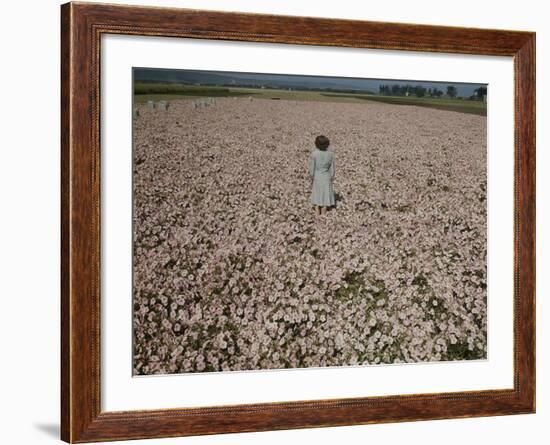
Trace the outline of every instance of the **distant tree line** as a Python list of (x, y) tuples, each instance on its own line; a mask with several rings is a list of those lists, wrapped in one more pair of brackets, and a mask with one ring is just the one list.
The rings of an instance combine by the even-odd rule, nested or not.
[[(436, 87), (427, 88), (422, 85), (412, 85), (408, 84), (404, 85), (398, 84), (383, 84), (379, 86), (379, 94), (389, 96), (406, 96), (427, 97), (440, 98), (445, 93)], [(457, 97), (457, 90), (455, 86), (447, 86), (446, 95), (452, 98)]]
[(485, 100), (485, 99), (487, 95), (487, 87), (482, 86), (474, 90), (474, 92), (470, 99), (477, 100)]

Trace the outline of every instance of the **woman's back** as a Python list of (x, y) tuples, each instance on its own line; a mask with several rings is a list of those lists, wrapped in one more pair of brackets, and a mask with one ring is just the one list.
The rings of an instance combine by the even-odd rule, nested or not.
[(329, 151), (325, 151), (317, 149), (312, 154), (314, 162), (314, 171), (321, 173), (326, 173), (330, 172), (332, 165), (334, 157), (333, 152)]

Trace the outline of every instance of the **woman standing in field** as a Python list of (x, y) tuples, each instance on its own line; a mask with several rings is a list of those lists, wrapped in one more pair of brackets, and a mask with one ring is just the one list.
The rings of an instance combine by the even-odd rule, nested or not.
[(316, 137), (315, 142), (316, 149), (311, 155), (309, 161), (309, 175), (313, 178), (312, 191), (310, 201), (315, 207), (319, 214), (324, 214), (327, 208), (335, 205), (335, 199), (332, 181), (335, 173), (334, 160), (334, 153), (326, 150), (330, 144), (329, 139), (325, 136), (321, 135)]

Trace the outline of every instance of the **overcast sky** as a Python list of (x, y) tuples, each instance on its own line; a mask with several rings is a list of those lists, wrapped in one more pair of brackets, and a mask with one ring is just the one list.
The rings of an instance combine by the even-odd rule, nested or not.
[(253, 85), (259, 87), (266, 85), (282, 88), (289, 88), (298, 89), (306, 87), (311, 88), (366, 90), (377, 93), (381, 84), (421, 85), (427, 88), (437, 88), (445, 92), (448, 85), (453, 85), (457, 88), (459, 96), (471, 96), (474, 89), (487, 84), (451, 82), (435, 82), (428, 79), (406, 79), (405, 75), (403, 79), (372, 79), (340, 77), (292, 75), (214, 71), (180, 70), (145, 68), (134, 68), (134, 79), (139, 81), (180, 82), (238, 86), (245, 85)]

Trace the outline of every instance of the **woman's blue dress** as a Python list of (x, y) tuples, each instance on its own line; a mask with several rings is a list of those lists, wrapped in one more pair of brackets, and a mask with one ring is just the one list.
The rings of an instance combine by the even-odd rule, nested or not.
[(334, 160), (334, 153), (330, 151), (325, 151), (316, 149), (312, 154), (309, 160), (309, 173), (313, 178), (312, 191), (310, 201), (313, 205), (320, 206), (335, 206), (335, 199), (332, 181), (335, 173)]

